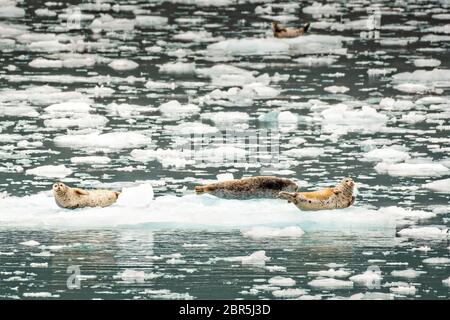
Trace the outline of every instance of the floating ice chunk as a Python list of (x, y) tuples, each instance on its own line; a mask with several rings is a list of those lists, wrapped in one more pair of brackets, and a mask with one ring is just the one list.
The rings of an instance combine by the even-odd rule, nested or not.
[(42, 166), (31, 169), (26, 170), (26, 174), (29, 175), (34, 175), (42, 177), (53, 178), (63, 178), (72, 174), (74, 172), (69, 168), (65, 167), (65, 165), (45, 165), (47, 166)]
[(203, 123), (191, 122), (187, 122), (174, 126), (166, 126), (166, 129), (172, 131), (176, 134), (186, 135), (193, 134), (208, 134), (217, 133), (219, 130), (215, 127)]
[(271, 259), (269, 258), (271, 257), (267, 257), (264, 250), (260, 250), (253, 253), (248, 256), (241, 257), (241, 263), (244, 265), (265, 265), (265, 262)]
[(349, 276), (350, 276), (351, 273), (342, 269), (340, 269), (336, 270), (331, 268), (332, 269), (327, 270), (315, 271), (308, 271), (308, 275), (323, 277), (332, 278), (345, 278)]
[(419, 220), (428, 219), (435, 217), (437, 213), (419, 210), (409, 210), (393, 206), (388, 207), (379, 208), (379, 212), (386, 215), (389, 215), (397, 220), (397, 222), (408, 224)]
[(331, 93), (344, 93), (350, 90), (348, 87), (342, 86), (327, 86), (329, 87), (325, 87), (324, 90)]
[(42, 263), (30, 263), (30, 267), (33, 268), (48, 268), (48, 263), (46, 262)]
[(417, 102), (414, 103), (424, 105), (438, 104), (442, 104), (449, 103), (450, 102), (447, 98), (438, 96), (426, 96), (428, 97), (423, 97), (415, 101)]
[(206, 119), (211, 121), (217, 124), (221, 124), (238, 123), (247, 122), (250, 120), (250, 116), (246, 113), (242, 112), (217, 112), (213, 113), (202, 113), (201, 116), (202, 119)]
[(403, 286), (391, 287), (390, 290), (392, 293), (400, 295), (415, 295), (416, 291), (416, 289), (415, 287), (411, 285), (406, 285), (408, 286)]
[(88, 113), (91, 109), (90, 105), (87, 103), (83, 101), (69, 101), (61, 103), (53, 104), (45, 108), (45, 111), (51, 113)]
[(392, 76), (393, 80), (397, 82), (425, 83), (437, 83), (439, 84), (444, 83), (448, 84), (450, 81), (450, 69), (434, 69), (430, 71), (424, 70), (417, 70), (413, 72), (405, 72), (396, 74)]
[(395, 86), (393, 87), (396, 89), (403, 92), (410, 93), (424, 93), (433, 91), (433, 88), (423, 84), (409, 83), (402, 83)]
[(146, 28), (153, 28), (162, 26), (167, 25), (168, 21), (168, 17), (156, 16), (136, 16), (135, 20), (135, 24), (137, 27)]
[(186, 260), (182, 259), (173, 258), (169, 259), (165, 262), (168, 264), (185, 264), (186, 262)]
[(306, 6), (302, 9), (303, 13), (308, 14), (315, 16), (326, 16), (337, 15), (341, 15), (341, 9), (342, 9), (340, 5), (335, 3), (329, 4), (324, 4), (317, 2), (313, 2), (313, 4), (312, 5)]
[(176, 84), (174, 82), (170, 83), (161, 82), (157, 82), (150, 80), (145, 83), (145, 87), (149, 89), (153, 89), (157, 90), (162, 89), (169, 89), (173, 90), (176, 88)]
[(448, 238), (449, 236), (449, 229), (445, 228), (442, 229), (437, 227), (416, 227), (414, 228), (406, 228), (399, 231), (398, 234), (401, 236), (410, 238), (421, 239)]
[(436, 59), (415, 59), (414, 61), (414, 65), (417, 67), (438, 67), (441, 63), (441, 61)]
[(90, 29), (95, 32), (99, 32), (103, 30), (112, 30), (129, 31), (134, 29), (135, 20), (127, 19), (116, 19), (111, 16), (107, 14), (103, 14), (98, 18), (94, 19), (90, 25)]
[(450, 264), (450, 258), (439, 257), (436, 257), (432, 258), (427, 258), (423, 260), (423, 263), (437, 265), (446, 264), (444, 265)]
[(116, 203), (116, 204), (120, 206), (133, 207), (146, 207), (150, 205), (153, 199), (154, 195), (153, 189), (151, 185), (147, 183), (148, 184), (142, 184), (135, 187), (124, 188), (120, 194)]
[(264, 38), (266, 39), (245, 38), (241, 39), (228, 39), (209, 45), (207, 48), (208, 53), (215, 55), (256, 55), (279, 54), (307, 54), (338, 53), (338, 50), (342, 48), (344, 42), (354, 40), (351, 38), (339, 36), (317, 35), (308, 35), (300, 37), (287, 39)]
[(254, 83), (250, 84), (244, 85), (240, 94), (244, 96), (250, 97), (253, 98), (253, 97), (260, 98), (272, 98), (277, 96), (280, 92), (279, 90), (275, 89), (258, 82)]
[(334, 64), (338, 59), (338, 56), (306, 56), (308, 57), (303, 57), (295, 59), (293, 60), (296, 62), (301, 66), (307, 66), (311, 67), (326, 66)]
[(450, 277), (449, 277), (446, 279), (442, 280), (442, 283), (445, 285), (450, 287)]
[(246, 160), (247, 152), (245, 149), (232, 146), (222, 145), (224, 146), (214, 147), (203, 149), (195, 153), (196, 160), (200, 161), (204, 161), (206, 163), (220, 163), (230, 161)]
[(279, 298), (297, 298), (307, 293), (307, 291), (303, 289), (296, 289), (288, 288), (290, 289), (286, 289), (276, 290), (272, 291), (273, 296)]
[(40, 17), (53, 17), (57, 15), (56, 12), (52, 11), (47, 8), (41, 8), (36, 10), (35, 9), (35, 14)]
[(167, 74), (194, 74), (196, 69), (195, 64), (196, 63), (189, 63), (178, 62), (174, 63), (167, 63), (163, 65), (160, 66), (159, 71), (160, 73)]
[(15, 18), (21, 18), (25, 16), (25, 10), (21, 8), (14, 6), (14, 2), (10, 2), (6, 1), (7, 2), (2, 5), (2, 9), (0, 12), (0, 18), (10, 18), (8, 19)]
[(161, 104), (159, 107), (160, 112), (165, 115), (170, 116), (179, 116), (184, 115), (195, 114), (200, 112), (200, 108), (196, 105), (192, 104), (182, 105), (176, 100), (171, 100), (171, 101)]
[(397, 99), (397, 100), (390, 98), (384, 98), (380, 101), (379, 105), (387, 109), (396, 110), (408, 110), (414, 107), (415, 106), (413, 102), (409, 100), (403, 100)]
[(108, 66), (115, 70), (123, 71), (126, 70), (131, 70), (135, 69), (140, 65), (135, 62), (130, 60), (124, 59), (116, 59), (118, 60), (113, 60), (112, 62), (108, 64)]
[(378, 130), (387, 124), (388, 118), (386, 115), (377, 112), (374, 108), (367, 106), (363, 106), (361, 110), (352, 110), (347, 106), (339, 103), (338, 105), (332, 106), (322, 111), (323, 125), (329, 126), (328, 130), (334, 131), (335, 126), (345, 126), (350, 129), (367, 130)]
[(256, 227), (242, 232), (243, 236), (246, 237), (255, 239), (266, 238), (297, 238), (303, 236), (304, 232), (301, 228), (294, 226), (290, 227), (282, 228), (260, 227)]
[(87, 156), (85, 157), (73, 157), (70, 159), (72, 164), (107, 164), (111, 162), (111, 160), (109, 157), (103, 156)]
[(232, 173), (223, 173), (225, 174), (220, 174), (216, 175), (217, 180), (220, 182), (225, 181), (229, 181), (234, 179), (234, 177)]
[(383, 278), (380, 271), (368, 270), (361, 274), (355, 275), (349, 278), (349, 280), (350, 280), (357, 284), (365, 286), (371, 288), (378, 286)]
[(400, 121), (405, 122), (411, 124), (422, 122), (426, 119), (426, 115), (425, 114), (421, 114), (414, 112), (410, 112), (406, 114), (403, 114), (401, 119), (400, 120)]
[(413, 269), (408, 269), (404, 270), (395, 270), (391, 272), (391, 275), (395, 277), (405, 278), (409, 279), (413, 279), (416, 278), (422, 274), (427, 273), (424, 271), (417, 271)]
[(381, 162), (374, 167), (376, 171), (381, 174), (387, 174), (395, 177), (399, 176), (404, 177), (438, 177), (444, 175), (450, 174), (450, 169), (446, 167), (441, 164), (431, 163), (394, 163), (396, 164)]
[(135, 132), (111, 132), (109, 133), (101, 134), (97, 133), (85, 134), (73, 134), (58, 136), (54, 138), (54, 142), (57, 146), (73, 148), (85, 148), (116, 149), (124, 149), (145, 146), (149, 145), (151, 142), (151, 138), (142, 134)]
[(36, 58), (29, 63), (29, 66), (35, 68), (62, 68), (63, 66), (63, 64), (61, 60), (52, 60), (41, 58)]
[(296, 282), (294, 279), (286, 277), (278, 276), (274, 276), (276, 277), (273, 277), (268, 280), (269, 284), (276, 286), (284, 287), (287, 286), (293, 286), (297, 283)]
[(148, 279), (152, 279), (156, 277), (152, 274), (146, 274), (145, 271), (138, 271), (131, 269), (125, 269), (124, 271), (118, 274), (115, 278), (119, 278), (128, 283), (143, 283)]
[(436, 192), (445, 193), (450, 193), (450, 178), (446, 179), (438, 180), (425, 184), (423, 184), (422, 187)]
[(47, 127), (56, 128), (67, 128), (71, 127), (86, 128), (98, 128), (104, 126), (108, 121), (107, 117), (100, 115), (91, 115), (85, 114), (87, 115), (82, 115), (69, 118), (61, 118), (49, 119), (44, 121), (44, 125)]
[(353, 283), (352, 281), (348, 281), (331, 278), (325, 278), (321, 279), (316, 279), (309, 282), (308, 283), (309, 286), (320, 289), (328, 290), (353, 288)]
[(288, 123), (288, 124), (292, 123), (296, 123), (298, 122), (298, 118), (297, 115), (294, 114), (289, 111), (283, 111), (278, 114), (278, 122), (281, 123)]
[(323, 148), (313, 147), (308, 147), (304, 148), (292, 149), (283, 152), (283, 154), (289, 157), (302, 158), (316, 158), (323, 155), (325, 152)]
[(382, 147), (384, 148), (375, 149), (363, 155), (363, 156), (366, 160), (373, 161), (391, 163), (402, 162), (408, 159), (410, 159), (410, 155), (407, 152), (399, 150), (394, 147)]
[(367, 74), (370, 76), (382, 76), (387, 75), (396, 71), (398, 70), (395, 68), (373, 68), (371, 69), (367, 69)]
[(34, 240), (30, 240), (28, 241), (22, 242), (19, 244), (26, 246), (36, 246), (40, 245), (40, 243)]
[(29, 298), (41, 298), (39, 299), (46, 298), (58, 298), (61, 296), (57, 294), (53, 295), (52, 293), (48, 292), (27, 292), (22, 294), (24, 295), (22, 296)]
[(175, 35), (172, 37), (176, 40), (194, 42), (213, 42), (223, 40), (223, 38), (221, 37), (213, 37), (211, 33), (206, 31), (189, 31)]

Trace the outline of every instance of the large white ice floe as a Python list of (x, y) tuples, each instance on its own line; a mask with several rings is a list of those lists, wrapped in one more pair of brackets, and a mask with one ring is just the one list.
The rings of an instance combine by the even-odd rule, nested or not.
[(212, 55), (256, 55), (279, 54), (304, 54), (339, 53), (345, 42), (352, 41), (354, 38), (339, 36), (317, 35), (307, 35), (305, 36), (288, 39), (266, 38), (253, 38), (231, 39), (224, 40), (210, 45), (207, 48), (208, 53)]
[(135, 62), (130, 60), (124, 59), (116, 59), (109, 63), (108, 66), (115, 70), (121, 71), (130, 70), (136, 69), (139, 65)]
[(329, 290), (346, 289), (353, 288), (353, 282), (351, 281), (341, 280), (333, 278), (322, 278), (320, 279), (316, 279), (309, 282), (308, 281), (308, 285), (316, 289)]
[[(318, 212), (301, 212), (293, 205), (277, 199), (241, 200), (226, 200), (207, 195), (185, 195), (180, 197), (166, 195), (154, 198), (151, 189), (144, 183), (137, 183), (138, 189), (122, 189), (123, 197), (119, 196), (119, 202), (105, 208), (86, 208), (74, 210), (61, 209), (56, 204), (50, 191), (23, 197), (6, 196), (0, 199), (0, 224), (4, 226), (56, 228), (92, 228), (130, 226), (137, 226), (160, 229), (171, 228), (203, 229), (201, 228), (250, 230), (255, 227), (266, 227), (273, 228), (268, 232), (253, 232), (254, 235), (270, 234), (274, 240), (283, 234), (300, 235), (301, 231), (287, 228), (295, 226), (307, 232), (313, 230), (350, 230), (354, 232), (362, 232), (375, 229), (394, 235), (396, 224), (414, 223), (415, 219), (408, 218), (426, 215), (424, 211), (410, 211), (399, 207), (381, 208), (377, 210), (360, 207), (354, 207), (338, 210), (326, 210)], [(277, 232), (272, 230), (281, 229)], [(68, 184), (73, 187), (77, 185)]]
[(433, 84), (437, 86), (450, 86), (450, 69), (434, 69), (430, 71), (424, 70), (417, 70), (413, 72), (405, 72), (396, 74), (392, 76), (393, 81), (397, 82), (416, 83), (429, 84)]
[(196, 69), (195, 63), (190, 63), (177, 62), (173, 63), (167, 63), (163, 65), (160, 66), (159, 71), (160, 73), (167, 74), (176, 74), (174, 75), (181, 74), (194, 74)]
[(391, 176), (398, 177), (437, 177), (450, 174), (450, 169), (441, 164), (437, 163), (393, 163), (381, 162), (376, 165), (375, 168), (376, 171), (381, 174), (387, 174)]
[(191, 104), (182, 105), (181, 103), (176, 100), (172, 100), (162, 104), (159, 106), (159, 110), (163, 115), (171, 117), (173, 116), (178, 117), (185, 115), (195, 114), (200, 112), (200, 108), (197, 105)]
[(404, 270), (395, 270), (391, 272), (391, 275), (395, 277), (397, 277), (409, 279), (413, 279), (418, 277), (422, 274), (427, 273), (424, 271), (419, 271), (412, 269), (408, 269)]
[(444, 239), (449, 237), (450, 236), (448, 228), (441, 228), (430, 226), (426, 227), (417, 227), (405, 228), (399, 231), (398, 234), (403, 237), (405, 237), (417, 239)]
[(446, 179), (445, 179), (433, 181), (429, 183), (425, 184), (422, 185), (423, 188), (431, 190), (436, 192), (443, 193), (450, 193), (450, 178)]
[(68, 168), (63, 165), (44, 165), (46, 166), (41, 166), (31, 169), (26, 170), (26, 174), (28, 175), (32, 175), (49, 178), (63, 178), (72, 174), (72, 169)]
[(410, 159), (410, 155), (406, 152), (401, 150), (403, 148), (389, 147), (383, 147), (372, 150), (368, 152), (363, 155), (364, 159), (371, 161), (390, 163), (402, 162), (408, 159)]
[(97, 132), (86, 134), (68, 134), (54, 137), (54, 142), (57, 146), (71, 148), (92, 149), (113, 150), (131, 148), (145, 146), (151, 143), (151, 139), (150, 137), (137, 132), (129, 131), (123, 132), (113, 132), (101, 134)]

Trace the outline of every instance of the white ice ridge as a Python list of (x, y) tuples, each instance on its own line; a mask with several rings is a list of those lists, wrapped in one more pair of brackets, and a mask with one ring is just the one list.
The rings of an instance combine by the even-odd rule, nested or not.
[[(153, 198), (153, 193), (149, 185), (144, 184), (133, 188), (124, 188), (117, 203), (107, 208), (88, 208), (73, 210), (60, 209), (56, 204), (50, 191), (23, 197), (7, 196), (0, 199), (0, 225), (7, 226), (49, 228), (73, 228), (78, 229), (108, 227), (135, 226), (164, 229), (168, 228), (207, 229), (250, 229), (254, 227), (272, 227), (270, 235), (300, 235), (300, 229), (307, 232), (311, 230), (349, 230), (360, 232), (375, 228), (393, 235), (397, 224), (412, 224), (419, 218), (423, 219), (434, 217), (434, 213), (422, 211), (412, 211), (397, 207), (381, 208), (377, 210), (360, 207), (353, 207), (339, 210), (312, 212), (301, 212), (293, 205), (281, 200), (273, 199), (249, 200), (226, 200), (207, 195), (186, 195), (179, 197), (168, 195)], [(294, 229), (287, 229), (288, 225), (300, 228), (293, 233)], [(283, 230), (273, 231), (277, 228)]]

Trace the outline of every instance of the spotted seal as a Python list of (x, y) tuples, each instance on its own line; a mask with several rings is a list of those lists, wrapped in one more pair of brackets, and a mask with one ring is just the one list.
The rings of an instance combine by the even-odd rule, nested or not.
[(301, 210), (309, 211), (320, 210), (325, 210), (346, 208), (352, 205), (355, 201), (355, 197), (353, 194), (355, 184), (351, 178), (344, 178), (335, 188), (327, 188), (322, 190), (311, 192), (297, 192), (291, 193), (283, 191), (279, 193), (280, 198), (285, 199), (293, 203)]
[(120, 193), (118, 192), (107, 190), (84, 190), (77, 188), (72, 188), (60, 182), (58, 182), (53, 184), (53, 194), (57, 205), (62, 208), (73, 209), (77, 208), (90, 207), (105, 207), (111, 205), (115, 203)]
[(272, 28), (274, 36), (274, 37), (279, 38), (294, 38), (302, 35), (308, 31), (310, 24), (311, 23), (306, 23), (303, 27), (299, 28), (287, 28), (281, 27), (279, 23), (277, 22), (272, 22)]
[(258, 176), (254, 177), (225, 181), (201, 186), (196, 186), (194, 191), (198, 194), (208, 193), (221, 198), (230, 199), (240, 199), (263, 198), (278, 198), (279, 191), (293, 192), (297, 191), (298, 188), (296, 183), (288, 179), (273, 177), (275, 176)]

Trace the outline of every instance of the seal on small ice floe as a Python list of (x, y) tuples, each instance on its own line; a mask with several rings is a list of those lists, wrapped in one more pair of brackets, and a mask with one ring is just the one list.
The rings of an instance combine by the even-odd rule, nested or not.
[(62, 208), (73, 209), (77, 208), (90, 207), (105, 207), (111, 205), (115, 203), (120, 193), (118, 192), (107, 190), (84, 190), (77, 188), (71, 188), (63, 183), (59, 182), (53, 184), (53, 194), (57, 205)]
[(253, 177), (226, 181), (200, 186), (196, 186), (194, 191), (198, 194), (208, 193), (221, 198), (230, 199), (240, 199), (263, 198), (278, 198), (279, 191), (293, 192), (297, 191), (298, 188), (296, 183), (288, 179), (274, 177), (272, 176), (259, 176)]
[(340, 209), (349, 207), (354, 203), (355, 197), (353, 194), (355, 184), (351, 178), (345, 178), (335, 187), (312, 192), (296, 192), (292, 193), (286, 192), (280, 192), (279, 197), (287, 200), (293, 203), (301, 210), (309, 211), (320, 210)]
[(281, 26), (278, 22), (272, 22), (272, 28), (274, 36), (274, 37), (279, 38), (294, 38), (302, 35), (308, 31), (310, 24), (311, 23), (306, 23), (303, 27), (299, 28), (285, 28)]

